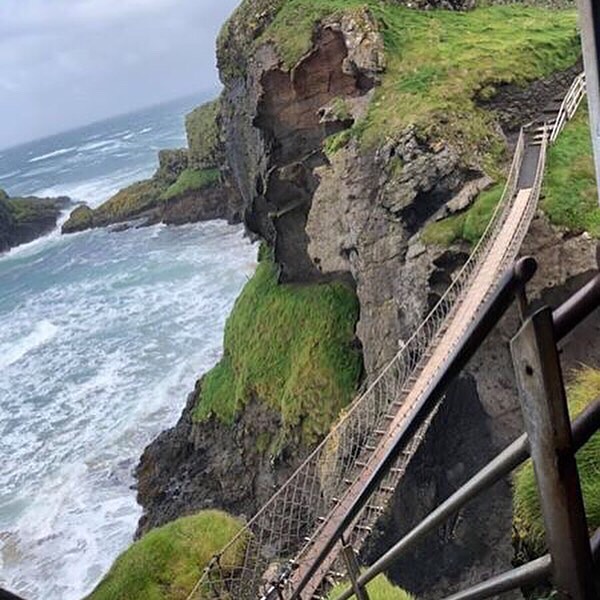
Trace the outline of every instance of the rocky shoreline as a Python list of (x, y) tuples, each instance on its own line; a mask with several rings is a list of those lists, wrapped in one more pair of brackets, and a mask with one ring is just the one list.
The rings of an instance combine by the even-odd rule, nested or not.
[(57, 227), (59, 217), (72, 203), (71, 199), (67, 197), (48, 198), (26, 197), (10, 197), (5, 191), (0, 189), (0, 254), (20, 245), (30, 242), (49, 233)]

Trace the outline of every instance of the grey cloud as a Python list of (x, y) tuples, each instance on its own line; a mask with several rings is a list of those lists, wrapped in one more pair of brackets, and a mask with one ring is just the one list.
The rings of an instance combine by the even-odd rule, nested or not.
[(191, 93), (218, 89), (214, 52), (214, 40), (222, 23), (235, 7), (237, 0), (68, 0), (3, 0), (0, 4), (0, 148), (73, 127), (101, 118)]

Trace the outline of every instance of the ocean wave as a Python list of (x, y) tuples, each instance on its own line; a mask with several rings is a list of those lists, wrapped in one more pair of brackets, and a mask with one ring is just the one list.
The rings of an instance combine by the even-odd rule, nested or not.
[(28, 161), (30, 163), (34, 163), (38, 162), (59, 156), (75, 151), (78, 148), (76, 147), (63, 148), (52, 152), (37, 156), (33, 158)]
[(16, 170), (8, 173), (2, 174), (0, 176), (0, 180), (1, 180), (7, 179), (18, 175), (22, 172), (20, 170)]
[(58, 327), (46, 319), (37, 324), (32, 332), (23, 338), (14, 343), (5, 346), (0, 353), (0, 369), (13, 365), (29, 353), (47, 343), (55, 336), (58, 331)]
[(89, 143), (79, 147), (76, 149), (80, 152), (88, 152), (93, 150), (97, 150), (109, 146), (113, 146), (117, 144), (116, 140), (111, 139), (107, 140), (104, 140), (96, 142)]
[(144, 134), (153, 131), (153, 127), (146, 127), (139, 131), (140, 134)]

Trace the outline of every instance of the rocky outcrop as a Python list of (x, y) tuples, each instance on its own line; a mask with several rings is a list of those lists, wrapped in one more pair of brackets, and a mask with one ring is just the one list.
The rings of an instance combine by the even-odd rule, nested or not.
[[(276, 261), (281, 264), (281, 281), (306, 281), (319, 279), (321, 274), (309, 257), (306, 224), (313, 194), (319, 185), (314, 170), (327, 162), (321, 148), (325, 138), (348, 127), (365, 106), (384, 64), (383, 44), (374, 21), (367, 10), (357, 10), (338, 20), (326, 21), (315, 35), (313, 49), (290, 71), (286, 70), (271, 44), (261, 46), (247, 63), (242, 75), (229, 77), (222, 99), (222, 116), (226, 142), (226, 151), (233, 179), (240, 190), (246, 206), (246, 223), (250, 230), (259, 235), (274, 249)], [(330, 106), (337, 100), (344, 102), (345, 110), (336, 115)], [(229, 53), (225, 59), (221, 49), (220, 64), (229, 62)]]
[(30, 242), (48, 233), (57, 227), (59, 216), (72, 202), (68, 197), (51, 198), (38, 198), (34, 197), (16, 198), (10, 198), (6, 192), (0, 189), (0, 253), (4, 252), (15, 246)]
[(218, 219), (223, 219), (231, 223), (240, 223), (242, 216), (242, 199), (236, 188), (232, 187), (228, 181), (223, 142), (220, 137), (219, 121), (220, 117), (219, 102), (215, 101), (199, 107), (186, 117), (186, 127), (189, 148), (185, 149), (161, 150), (158, 156), (159, 166), (151, 179), (135, 183), (121, 190), (106, 202), (93, 209), (83, 204), (76, 208), (62, 227), (62, 233), (69, 233), (118, 224), (134, 223), (138, 226), (147, 226), (162, 222), (173, 225)]
[(276, 458), (268, 454), (260, 445), (261, 434), (280, 430), (282, 426), (281, 415), (257, 400), (249, 402), (232, 427), (213, 417), (200, 423), (194, 421), (193, 414), (202, 385), (202, 379), (196, 385), (176, 426), (164, 432), (145, 449), (136, 473), (138, 484), (138, 502), (146, 509), (140, 521), (136, 537), (155, 527), (179, 517), (209, 508), (221, 508), (233, 514), (250, 518), (290, 475), (309, 450), (300, 446), (288, 447)]

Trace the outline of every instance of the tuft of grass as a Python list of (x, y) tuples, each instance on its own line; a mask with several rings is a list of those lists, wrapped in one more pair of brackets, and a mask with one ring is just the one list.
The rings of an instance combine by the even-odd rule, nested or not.
[(503, 182), (481, 193), (472, 205), (466, 211), (451, 216), (436, 222), (429, 223), (423, 230), (422, 239), (426, 244), (433, 244), (446, 247), (457, 241), (465, 241), (470, 244), (476, 244), (483, 234), (493, 215), (495, 209), (502, 196), (504, 186)]
[[(514, 480), (513, 501), (515, 537), (520, 546), (524, 548), (529, 558), (542, 555), (546, 550), (544, 527), (532, 462), (529, 461), (517, 471)], [(577, 454), (577, 461), (590, 533), (600, 526), (600, 432), (597, 432)], [(585, 368), (576, 373), (572, 383), (568, 386), (567, 391), (571, 419), (575, 418), (587, 405), (600, 395), (600, 370)]]
[(205, 376), (195, 411), (195, 420), (202, 421), (214, 416), (227, 423), (233, 423), (237, 415), (249, 399), (256, 397), (281, 414), (283, 424), (279, 442), (287, 435), (300, 435), (302, 441), (310, 445), (326, 433), (343, 408), (353, 398), (362, 367), (361, 354), (353, 345), (358, 314), (358, 303), (354, 291), (339, 283), (320, 285), (280, 285), (277, 280), (276, 268), (264, 251), (256, 272), (242, 291), (226, 324), (223, 359)]
[(574, 119), (568, 124), (555, 144), (548, 152), (548, 162), (543, 191), (542, 208), (552, 222), (576, 232), (587, 231), (596, 238), (600, 237), (600, 214), (595, 177), (592, 146), (587, 109), (583, 104)]
[[(392, 584), (385, 575), (381, 574), (369, 583), (366, 588), (369, 595), (370, 600), (414, 600), (414, 597), (410, 594)], [(328, 600), (336, 600), (350, 585), (346, 582), (342, 582), (334, 587), (328, 596)]]
[(179, 176), (176, 182), (167, 188), (160, 196), (161, 200), (168, 201), (174, 198), (179, 197), (189, 192), (203, 189), (217, 184), (220, 180), (220, 173), (218, 169), (205, 169), (201, 170), (185, 169)]
[(555, 10), (517, 5), (485, 7), (466, 12), (438, 10), (420, 11), (377, 0), (288, 0), (279, 9), (271, 24), (257, 41), (275, 43), (286, 67), (291, 69), (310, 48), (317, 21), (336, 13), (367, 7), (378, 21), (386, 49), (387, 67), (366, 116), (354, 126), (353, 133), (366, 144), (372, 147), (412, 125), (427, 136), (449, 141), (466, 156), (472, 156), (475, 149), (483, 153), (488, 171), (493, 172), (505, 146), (494, 129), (493, 114), (478, 106), (475, 100), (481, 89), (489, 93), (497, 84), (510, 83), (521, 85), (572, 65), (581, 54), (574, 10)]
[[(214, 554), (222, 549), (242, 528), (242, 523), (225, 513), (215, 510), (207, 510), (192, 516), (184, 517), (149, 532), (117, 558), (109, 572), (86, 600), (185, 600), (200, 577), (204, 569)], [(226, 570), (234, 568), (242, 558), (245, 544), (242, 537), (239, 544), (234, 544), (232, 548), (221, 557), (221, 565)]]
[(351, 130), (347, 129), (327, 137), (325, 140), (323, 148), (326, 155), (331, 157), (338, 151), (347, 145), (350, 141), (352, 137)]

